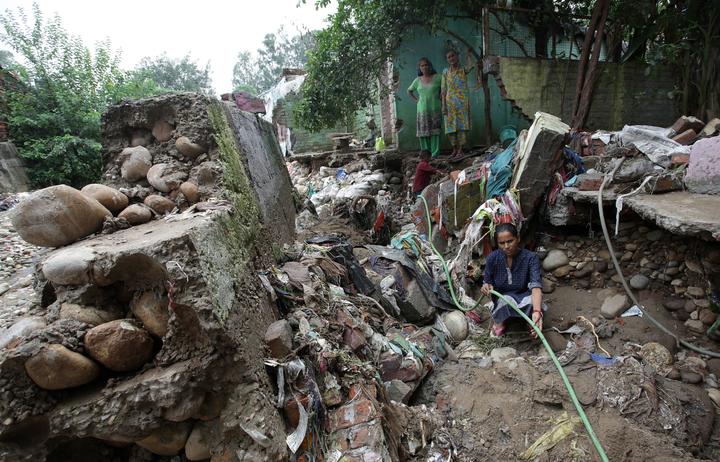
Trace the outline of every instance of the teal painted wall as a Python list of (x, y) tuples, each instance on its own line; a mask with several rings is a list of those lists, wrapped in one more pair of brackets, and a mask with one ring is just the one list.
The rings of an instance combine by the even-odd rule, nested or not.
[[(417, 28), (411, 31), (398, 50), (394, 62), (394, 68), (399, 77), (399, 84), (395, 97), (396, 117), (403, 120), (403, 128), (398, 134), (398, 149), (405, 151), (419, 150), (419, 143), (416, 137), (416, 110), (415, 103), (407, 94), (407, 88), (417, 76), (417, 60), (422, 57), (428, 57), (439, 74), (447, 65), (445, 54), (451, 44), (458, 49), (464, 63), (466, 46), (444, 32), (433, 36), (427, 29)], [(500, 131), (505, 125), (515, 125), (518, 130), (529, 127), (529, 121), (522, 116), (521, 112), (513, 108), (509, 101), (502, 99), (498, 85), (491, 75), (489, 79), (490, 95), (490, 107), (493, 135), (496, 140)], [(472, 129), (468, 141), (469, 146), (483, 146), (485, 125), (484, 114), (485, 103), (482, 89), (474, 74), (469, 79), (472, 123)], [(482, 38), (478, 23), (468, 20), (456, 20), (449, 27), (455, 34), (459, 35), (478, 50), (482, 50)], [(443, 149), (451, 147), (444, 133), (441, 137)]]

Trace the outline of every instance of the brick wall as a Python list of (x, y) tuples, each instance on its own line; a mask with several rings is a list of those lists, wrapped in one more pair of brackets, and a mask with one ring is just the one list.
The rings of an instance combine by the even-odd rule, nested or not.
[[(679, 114), (676, 106), (670, 95), (674, 86), (674, 79), (669, 68), (660, 66), (650, 66), (638, 63), (600, 63), (601, 73), (595, 88), (593, 101), (586, 125), (587, 129), (619, 129), (626, 124), (637, 124), (663, 126), (671, 126)], [(500, 75), (508, 98), (513, 100), (531, 118), (536, 111), (543, 111), (559, 116), (566, 122), (570, 121), (575, 89), (578, 61), (500, 57)]]

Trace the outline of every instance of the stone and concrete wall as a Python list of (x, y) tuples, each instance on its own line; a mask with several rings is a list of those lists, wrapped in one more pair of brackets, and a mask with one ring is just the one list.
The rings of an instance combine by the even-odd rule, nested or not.
[[(123, 207), (147, 210), (147, 222), (131, 223), (116, 210), (102, 210), (102, 234), (87, 233), (60, 244), (38, 264), (35, 276), (37, 300), (27, 313), (3, 320), (0, 332), (0, 448), (0, 460), (68, 460), (81, 454), (88, 460), (150, 460), (177, 455), (184, 460), (283, 460), (286, 456), (285, 428), (280, 414), (272, 404), (274, 392), (264, 366), (263, 334), (279, 313), (255, 273), (273, 264), (273, 247), (294, 236), (289, 231), (295, 220), (289, 178), (268, 125), (247, 114), (226, 112), (221, 103), (193, 93), (122, 102), (103, 116), (106, 171), (103, 186), (124, 199)], [(51, 194), (32, 195), (52, 202), (34, 201), (41, 206), (59, 208), (57, 189)], [(15, 214), (43, 214), (20, 203)], [(91, 194), (61, 185), (62, 190), (73, 197)], [(61, 220), (62, 209), (55, 215), (45, 214), (45, 221)], [(186, 195), (181, 184), (193, 183), (193, 194)], [(171, 204), (163, 212), (155, 207), (162, 199)]]
[[(604, 129), (609, 130), (619, 130), (626, 124), (669, 126), (676, 120), (679, 114), (674, 102), (670, 95), (674, 87), (674, 79), (669, 68), (635, 63), (599, 63), (601, 72), (597, 82), (586, 126), (590, 130)], [(539, 110), (558, 116), (565, 121), (570, 121), (577, 75), (577, 61), (500, 57), (499, 79), (504, 87), (505, 97), (515, 102), (528, 117)]]

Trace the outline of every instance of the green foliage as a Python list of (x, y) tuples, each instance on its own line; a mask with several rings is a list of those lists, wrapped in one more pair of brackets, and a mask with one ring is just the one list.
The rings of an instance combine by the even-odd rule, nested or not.
[(12, 53), (6, 50), (0, 50), (0, 67), (4, 68), (8, 68), (15, 65), (16, 64)]
[(35, 186), (62, 183), (67, 183), (78, 186), (98, 178), (100, 171), (100, 116), (105, 107), (116, 98), (115, 92), (122, 75), (118, 67), (119, 56), (111, 50), (109, 43), (99, 43), (94, 50), (88, 49), (79, 38), (69, 35), (62, 26), (60, 18), (56, 16), (48, 20), (44, 18), (36, 3), (33, 7), (33, 21), (29, 24), (25, 11), (19, 7), (17, 15), (8, 10), (0, 18), (1, 36), (22, 62), (17, 67), (17, 73), (22, 85), (8, 92), (10, 134), (27, 164), (29, 175)]
[(154, 92), (158, 93), (175, 91), (180, 92), (198, 92), (208, 95), (212, 94), (212, 83), (210, 77), (210, 66), (208, 62), (203, 69), (188, 54), (180, 59), (169, 58), (165, 53), (155, 58), (145, 57), (127, 79), (126, 85), (131, 85), (131, 90), (143, 92)]
[(276, 82), (281, 73), (283, 68), (304, 67), (307, 61), (308, 52), (315, 47), (315, 34), (311, 32), (304, 32), (290, 36), (282, 27), (274, 33), (266, 34), (261, 47), (257, 49), (256, 56), (246, 50), (239, 53), (233, 71), (233, 86), (255, 95), (270, 89)]

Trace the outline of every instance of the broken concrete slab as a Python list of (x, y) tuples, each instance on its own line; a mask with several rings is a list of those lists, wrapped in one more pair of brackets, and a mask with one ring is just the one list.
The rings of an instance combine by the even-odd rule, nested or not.
[(625, 200), (625, 205), (636, 212), (645, 219), (655, 222), (659, 226), (675, 234), (700, 237), (705, 240), (714, 241), (720, 240), (720, 216), (718, 212), (720, 208), (720, 196), (701, 194), (693, 194), (686, 191), (675, 191), (670, 193), (655, 195), (638, 195)]
[(553, 172), (558, 168), (562, 158), (561, 151), (570, 127), (557, 117), (538, 111), (535, 115), (535, 120), (528, 131), (526, 137), (520, 137), (520, 145), (517, 153), (515, 169), (511, 186), (519, 191), (521, 207), (525, 218), (532, 216), (541, 199), (545, 194), (552, 178), (549, 172)]

